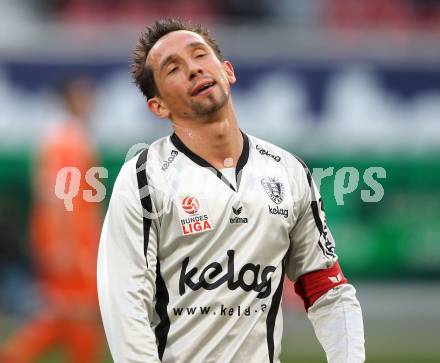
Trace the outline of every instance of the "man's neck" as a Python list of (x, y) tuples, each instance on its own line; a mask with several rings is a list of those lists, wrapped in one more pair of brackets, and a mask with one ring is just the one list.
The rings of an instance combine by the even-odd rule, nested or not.
[(236, 119), (235, 113), (231, 111), (228, 116), (224, 116), (214, 121), (208, 122), (173, 122), (173, 127), (176, 134), (185, 145), (193, 152), (205, 160), (218, 169), (229, 167), (235, 167), (243, 149), (243, 138)]

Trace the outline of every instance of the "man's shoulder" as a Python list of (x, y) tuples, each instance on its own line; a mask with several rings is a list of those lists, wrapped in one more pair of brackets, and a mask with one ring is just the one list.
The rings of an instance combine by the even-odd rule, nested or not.
[(305, 168), (305, 163), (297, 156), (289, 151), (270, 142), (256, 137), (251, 135), (248, 135), (251, 141), (251, 145), (256, 151), (258, 153), (264, 157), (270, 158), (281, 165), (290, 168), (296, 168), (301, 169)]
[(118, 190), (121, 189), (125, 189), (130, 185), (137, 186), (138, 174), (145, 173), (149, 174), (151, 171), (151, 164), (155, 164), (159, 162), (170, 148), (169, 143), (169, 136), (165, 136), (149, 144), (145, 143), (140, 143), (133, 146), (126, 155), (126, 159), (120, 170), (115, 183), (114, 189)]

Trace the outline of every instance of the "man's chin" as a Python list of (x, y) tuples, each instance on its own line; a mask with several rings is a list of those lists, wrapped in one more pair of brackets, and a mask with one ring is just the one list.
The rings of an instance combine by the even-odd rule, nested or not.
[(199, 117), (205, 117), (214, 115), (219, 112), (222, 108), (221, 105), (217, 104), (216, 105), (212, 105), (208, 107), (205, 106), (192, 109), (194, 110), (194, 114)]
[(209, 102), (194, 102), (192, 106), (195, 115), (199, 117), (205, 117), (214, 115), (224, 108), (226, 106), (227, 102), (227, 98), (221, 102), (213, 99), (209, 100), (206, 100)]

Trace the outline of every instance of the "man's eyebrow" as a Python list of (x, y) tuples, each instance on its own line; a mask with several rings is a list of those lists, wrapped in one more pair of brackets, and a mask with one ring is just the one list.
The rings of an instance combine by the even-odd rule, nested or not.
[[(176, 54), (170, 54), (160, 63), (159, 67), (159, 71), (160, 71), (169, 63), (174, 60), (177, 56)], [(202, 42), (198, 41), (196, 41), (187, 45), (186, 48), (196, 48), (201, 46), (206, 47), (206, 44)]]
[(186, 47), (191, 48), (195, 48), (201, 46), (206, 47), (206, 44), (202, 42), (198, 41), (194, 41), (196, 42), (193, 42), (187, 45)]
[(176, 58), (176, 54), (173, 54), (169, 55), (160, 63), (159, 68), (159, 72), (162, 71), (163, 68), (169, 63)]

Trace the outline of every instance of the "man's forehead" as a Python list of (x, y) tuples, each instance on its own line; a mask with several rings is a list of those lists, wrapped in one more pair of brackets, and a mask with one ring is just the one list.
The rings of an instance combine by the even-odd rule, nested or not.
[(199, 42), (203, 43), (207, 45), (205, 39), (200, 35), (194, 32), (185, 30), (177, 30), (169, 33), (159, 39), (150, 50), (146, 62), (152, 66), (158, 65), (161, 59), (167, 57), (167, 55), (173, 53), (178, 52), (179, 49), (184, 49), (188, 45), (195, 42)]

